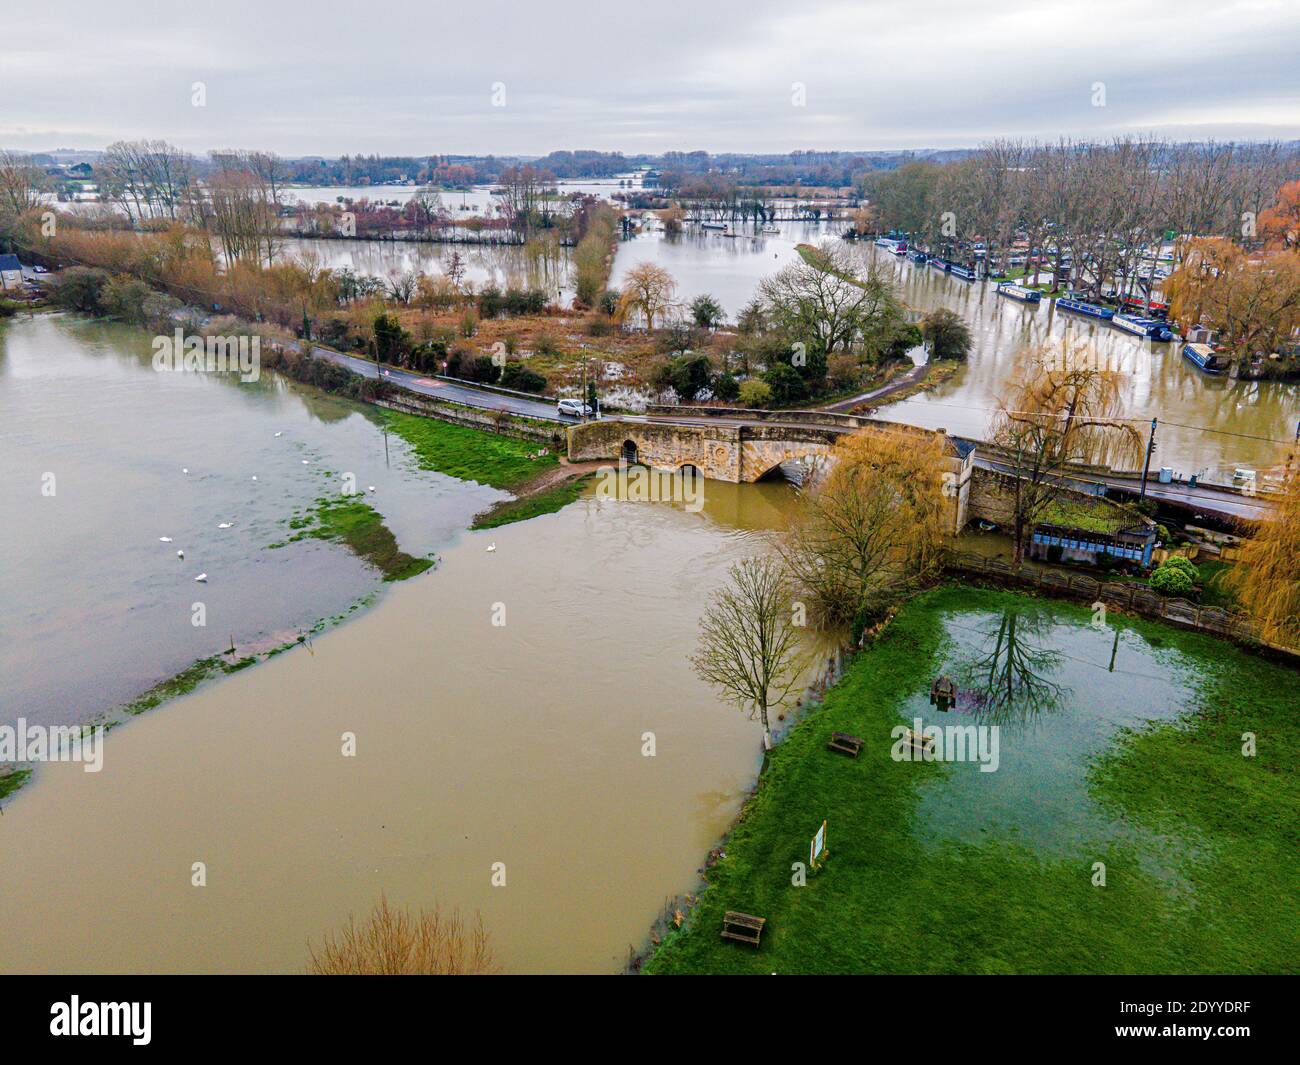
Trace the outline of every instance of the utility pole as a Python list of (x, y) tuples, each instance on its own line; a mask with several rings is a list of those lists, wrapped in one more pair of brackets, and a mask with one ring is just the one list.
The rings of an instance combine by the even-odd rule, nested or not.
[(1158, 419), (1153, 417), (1151, 424), (1150, 436), (1146, 453), (1141, 485), (1140, 498), (1145, 498), (1146, 494), (1150, 463), (1152, 454), (1155, 448), (1155, 436)]

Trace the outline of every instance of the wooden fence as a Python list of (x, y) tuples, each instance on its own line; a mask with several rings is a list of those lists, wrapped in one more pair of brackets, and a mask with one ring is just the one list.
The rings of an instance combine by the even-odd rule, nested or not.
[(1017, 568), (1006, 560), (959, 552), (950, 559), (948, 568), (1034, 589), (1047, 593), (1122, 608), (1153, 619), (1255, 645), (1265, 647), (1299, 661), (1300, 652), (1260, 641), (1255, 625), (1248, 617), (1216, 607), (1204, 606), (1182, 599), (1163, 596), (1143, 583), (1101, 581), (1084, 574), (1068, 574), (1059, 571)]

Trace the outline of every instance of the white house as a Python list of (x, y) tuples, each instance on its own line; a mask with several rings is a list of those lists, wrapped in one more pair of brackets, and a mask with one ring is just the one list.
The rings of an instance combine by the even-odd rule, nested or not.
[(15, 254), (0, 254), (0, 291), (8, 291), (21, 290), (23, 285), (23, 277), (22, 266)]

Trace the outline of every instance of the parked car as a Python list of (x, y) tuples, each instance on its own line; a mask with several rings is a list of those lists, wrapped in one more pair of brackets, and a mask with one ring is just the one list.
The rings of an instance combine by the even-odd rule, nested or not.
[(561, 416), (573, 417), (577, 418), (590, 416), (594, 413), (591, 407), (579, 399), (560, 399), (557, 404), (557, 413)]

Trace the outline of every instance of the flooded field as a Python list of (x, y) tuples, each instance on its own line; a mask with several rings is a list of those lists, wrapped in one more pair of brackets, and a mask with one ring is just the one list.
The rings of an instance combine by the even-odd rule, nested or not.
[(454, 245), (429, 242), (290, 238), (281, 242), (280, 258), (308, 258), (328, 269), (350, 269), (357, 274), (385, 278), (414, 270), (430, 276), (447, 274), (449, 259), (455, 253), (459, 258), (463, 272), (462, 281), (478, 290), (493, 283), (500, 288), (540, 289), (546, 293), (549, 301), (567, 305), (573, 296), (572, 250), (553, 242), (537, 241), (529, 245)]
[[(378, 574), (342, 546), (309, 539), (270, 550), (288, 535), (288, 520), (323, 494), (339, 492), (343, 473), (377, 490), (366, 496), (408, 553), (426, 557), (451, 540), (476, 512), (504, 496), (500, 492), (415, 468), (401, 439), (385, 435), (376, 411), (267, 374), (247, 384), (230, 375), (156, 372), (151, 365), (151, 338), (140, 330), (57, 315), (0, 323), (0, 474), (9, 496), (0, 542), (6, 560), (5, 611), (0, 616), (0, 672), (5, 680), (0, 719), (84, 721), (232, 643), (244, 650), (273, 647), (378, 589)], [(204, 603), (207, 625), (192, 625), (194, 603)]]

